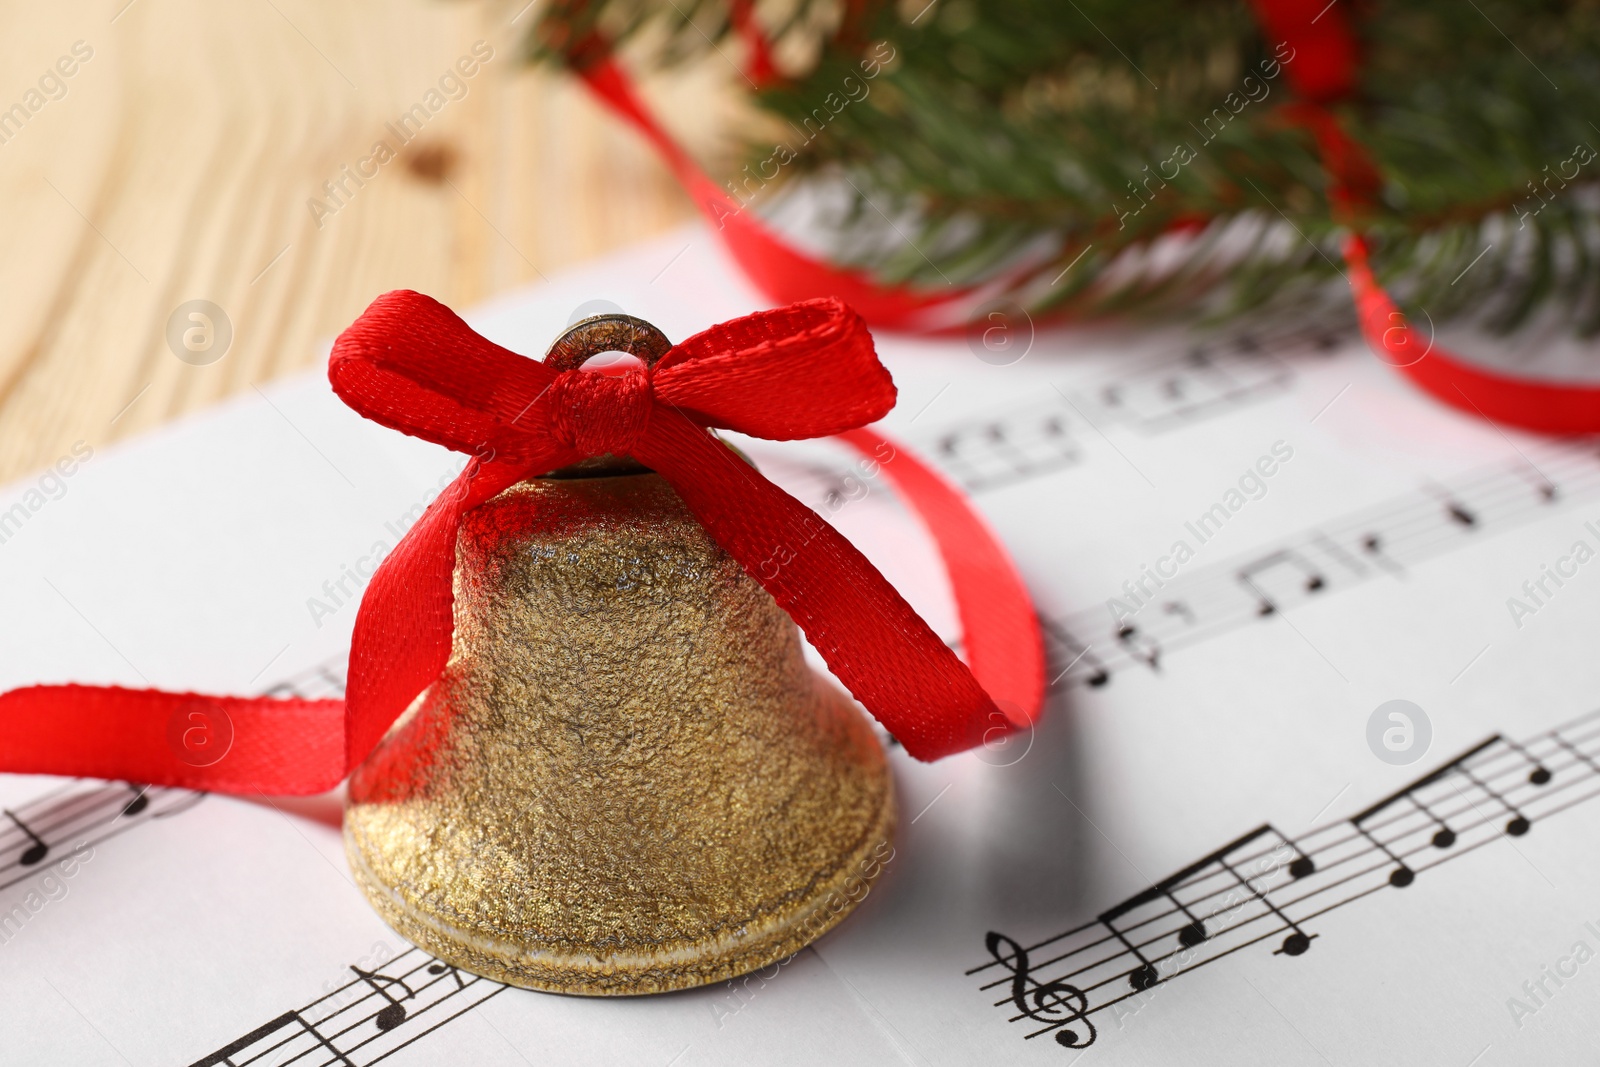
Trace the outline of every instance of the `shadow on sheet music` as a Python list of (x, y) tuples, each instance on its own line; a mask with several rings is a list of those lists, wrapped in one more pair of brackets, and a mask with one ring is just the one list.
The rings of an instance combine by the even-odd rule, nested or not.
[(1096, 854), (1096, 835), (1077, 803), (1093, 814), (1093, 806), (1085, 799), (1075, 690), (1057, 687), (1035, 728), (995, 737), (980, 749), (931, 765), (895, 759), (899, 815), (894, 858), (859, 909), (823, 948), (900, 959), (896, 966), (947, 965), (951, 958), (965, 958), (973, 926), (993, 919), (1033, 928), (1079, 906), (1092, 887), (1088, 857)]
[(342, 831), (345, 787), (342, 783), (337, 789), (325, 793), (307, 796), (242, 796), (237, 799), (273, 810), (289, 818), (309, 820), (338, 831)]

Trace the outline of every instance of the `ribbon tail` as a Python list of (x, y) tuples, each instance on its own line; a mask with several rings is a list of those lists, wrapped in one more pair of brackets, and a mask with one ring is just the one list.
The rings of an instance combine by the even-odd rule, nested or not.
[(0, 695), (0, 771), (81, 776), (228, 793), (308, 794), (331, 789), (344, 776), (343, 701), (230, 697), (111, 686), (43, 685), (17, 689)]
[(1045, 655), (1037, 615), (1023, 580), (1002, 544), (963, 495), (907, 448), (862, 427), (839, 435), (840, 439), (877, 464), (920, 518), (937, 545), (949, 578), (961, 625), (967, 664), (976, 680), (1017, 727), (1036, 722), (1042, 710), (1045, 687)]
[(802, 251), (773, 232), (744, 204), (711, 179), (656, 119), (639, 98), (627, 73), (607, 54), (597, 62), (581, 66), (575, 71), (602, 102), (646, 138), (656, 149), (747, 276), (777, 303), (785, 304), (825, 295), (837, 296), (862, 313), (869, 321), (893, 328), (913, 329), (926, 318), (970, 296), (971, 289), (932, 291), (879, 282), (863, 271), (836, 267)]
[(666, 478), (715, 540), (757, 581), (796, 622), (839, 680), (917, 759), (929, 761), (977, 746), (997, 722), (1008, 722), (966, 667), (857, 549), (812, 511), (774, 485), (700, 427), (677, 412), (658, 406), (634, 455)]
[(333, 788), (368, 754), (396, 718), (437, 675), (448, 658), (453, 630), (453, 577), (456, 537), (462, 514), (524, 476), (525, 464), (473, 462), (425, 513), (379, 567), (362, 600), (353, 635), (346, 700), (275, 699), (76, 685), (31, 686), (0, 694), (0, 771), (84, 776), (236, 794), (314, 794)]
[(1366, 243), (1356, 234), (1346, 239), (1344, 250), (1350, 284), (1363, 336), (1374, 353), (1425, 392), (1447, 405), (1497, 423), (1546, 434), (1589, 434), (1600, 432), (1600, 388), (1586, 384), (1513, 377), (1477, 368), (1435, 345), (1433, 338), (1420, 336), (1376, 279), (1369, 264)]
[(449, 658), (453, 634), (453, 582), (457, 535), (464, 513), (526, 476), (526, 463), (481, 463), (474, 459), (430, 507), (377, 569), (363, 596), (352, 637), (343, 728), (345, 774), (366, 757), (395, 720), (438, 675)]
[[(1367, 243), (1359, 233), (1350, 233), (1343, 245), (1346, 273), (1363, 336), (1372, 352), (1432, 397), (1452, 407), (1496, 423), (1547, 434), (1588, 434), (1600, 432), (1600, 388), (1586, 383), (1535, 380), (1484, 370), (1437, 346), (1431, 336), (1424, 338), (1413, 328), (1371, 271)], [(1282, 60), (1290, 82), (1307, 103), (1291, 105), (1290, 115), (1313, 133), (1329, 184), (1328, 196), (1335, 218), (1356, 219), (1363, 207), (1374, 202), (1382, 188), (1382, 175), (1367, 149), (1346, 131), (1327, 105), (1350, 96), (1357, 86), (1358, 54), (1355, 35), (1345, 13), (1319, 0), (1254, 0), (1259, 20), (1292, 51)]]

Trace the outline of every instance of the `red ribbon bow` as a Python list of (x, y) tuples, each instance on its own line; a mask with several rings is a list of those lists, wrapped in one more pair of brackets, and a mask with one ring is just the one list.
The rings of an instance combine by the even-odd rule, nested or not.
[[(708, 431), (714, 427), (780, 441), (853, 432), (888, 413), (897, 394), (862, 319), (836, 298), (813, 300), (723, 323), (670, 349), (655, 366), (617, 376), (553, 368), (490, 343), (440, 303), (412, 291), (395, 291), (378, 299), (335, 343), (328, 372), (335, 391), (353, 409), (376, 422), (475, 456), (381, 564), (368, 586), (355, 624), (346, 700), (274, 700), (84, 686), (35, 686), (0, 695), (0, 770), (76, 774), (232, 792), (313, 793), (333, 787), (372, 749), (395, 719), (442, 670), (451, 649), (456, 534), (463, 514), (516, 482), (601, 454), (630, 455), (665, 478), (717, 542), (792, 616), (839, 679), (916, 758), (930, 760), (973, 747), (1008, 721), (962, 663), (858, 550), (809, 509), (776, 487)], [(201, 760), (186, 754), (185, 730), (226, 728)]]

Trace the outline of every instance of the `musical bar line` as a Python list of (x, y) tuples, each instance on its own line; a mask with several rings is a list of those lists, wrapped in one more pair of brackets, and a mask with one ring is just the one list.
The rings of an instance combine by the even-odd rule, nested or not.
[(1144, 435), (1156, 435), (1222, 414), (1244, 405), (1288, 390), (1295, 373), (1284, 357), (1304, 354), (1327, 355), (1344, 340), (1330, 330), (1295, 328), (1268, 335), (1248, 333), (1189, 343), (1176, 352), (1167, 351), (1139, 366), (1122, 369), (1101, 383), (1038, 403), (1011, 405), (995, 415), (961, 420), (917, 438), (943, 468), (971, 492), (1011, 485), (1076, 465), (1084, 453), (1073, 434), (1073, 424), (1092, 419), (1095, 424), (1121, 423)]
[(365, 1067), (391, 1056), (511, 987), (461, 970), (413, 947), (369, 972), (351, 965), (355, 978), (300, 1008), (287, 1011), (192, 1063), (191, 1067)]
[(1543, 821), (1600, 796), (1600, 710), (1522, 742), (1495, 734), (1347, 818), (1324, 823), (1293, 839), (1265, 823), (1102, 912), (1095, 919), (1028, 945), (994, 930), (984, 937), (990, 959), (965, 972), (981, 978), (980, 990), (1005, 993), (993, 1004), (1010, 1010), (1007, 1021), (1030, 1023), (1025, 1039), (1051, 1034), (1062, 1047), (1083, 1048), (1097, 1040), (1096, 1016), (1179, 976), (1264, 942), (1279, 940), (1272, 954), (1298, 958), (1311, 954), (1314, 919), (1384, 891), (1405, 890), (1439, 865), (1507, 838), (1525, 835)]
[[(195, 1067), (362, 1067), (382, 1061), (510, 987), (459, 969), (413, 947), (371, 970), (350, 965), (351, 979), (315, 1001), (281, 1014), (194, 1062)], [(297, 673), (267, 689), (267, 695), (309, 698), (344, 696), (346, 655), (340, 654)]]
[[(19, 806), (0, 810), (0, 890), (14, 886), (46, 868), (50, 859), (80, 846), (94, 846), (152, 820), (167, 818), (188, 810), (204, 800), (204, 793), (184, 789), (88, 779), (74, 779), (45, 790)], [(267, 695), (294, 695), (303, 697), (342, 696), (344, 688), (343, 653), (267, 690)]]
[(1270, 623), (1276, 615), (1382, 577), (1403, 580), (1411, 567), (1585, 502), (1600, 500), (1600, 454), (1592, 444), (1541, 448), (1537, 480), (1530, 478), (1528, 462), (1507, 460), (1469, 473), (1441, 491), (1431, 486), (1296, 533), (1262, 549), (1179, 574), (1158, 587), (1146, 580), (1141, 603), (1132, 602), (1125, 591), (1118, 591), (1115, 602), (1060, 614), (1041, 612), (1041, 624), (1059, 685), (1103, 687), (1118, 673), (1135, 670), (1159, 673), (1175, 652), (1251, 625)]
[(190, 809), (202, 799), (204, 795), (181, 789), (138, 786), (126, 783), (76, 779), (5, 811), (7, 828), (0, 831), (0, 890), (11, 887), (48, 868), (52, 859), (70, 854), (78, 847), (91, 847), (152, 820), (166, 818)]

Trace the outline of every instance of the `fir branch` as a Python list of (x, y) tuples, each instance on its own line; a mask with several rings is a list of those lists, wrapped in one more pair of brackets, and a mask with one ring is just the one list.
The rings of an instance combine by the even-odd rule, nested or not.
[[(1217, 314), (1307, 300), (1340, 284), (1338, 234), (1315, 145), (1277, 106), (1290, 99), (1282, 43), (1264, 39), (1245, 0), (1073, 0), (937, 0), (934, 4), (794, 0), (757, 6), (758, 21), (786, 52), (814, 57), (756, 98), (761, 108), (797, 134), (779, 182), (840, 184), (846, 203), (826, 220), (833, 254), (886, 280), (936, 287), (1002, 278), (1037, 309), (1082, 314), (1201, 310)], [(1585, 336), (1600, 331), (1600, 135), (1587, 116), (1600, 116), (1600, 5), (1573, 0), (1368, 0), (1355, 10), (1363, 51), (1359, 94), (1340, 114), (1383, 176), (1381, 197), (1358, 222), (1372, 239), (1375, 268), (1403, 302), (1436, 318), (1469, 315), (1495, 329), (1512, 329), (1553, 305)], [(645, 49), (644, 62), (677, 64), (716, 48), (736, 49), (728, 0), (565, 0), (546, 10), (533, 38), (543, 59), (593, 30)], [(1177, 266), (1153, 267), (1177, 230), (1198, 222)], [(893, 55), (879, 76), (863, 80), (861, 63), (867, 54)], [(751, 144), (750, 160), (769, 159), (773, 145)], [(860, 88), (839, 108), (840, 90), (852, 77)]]

